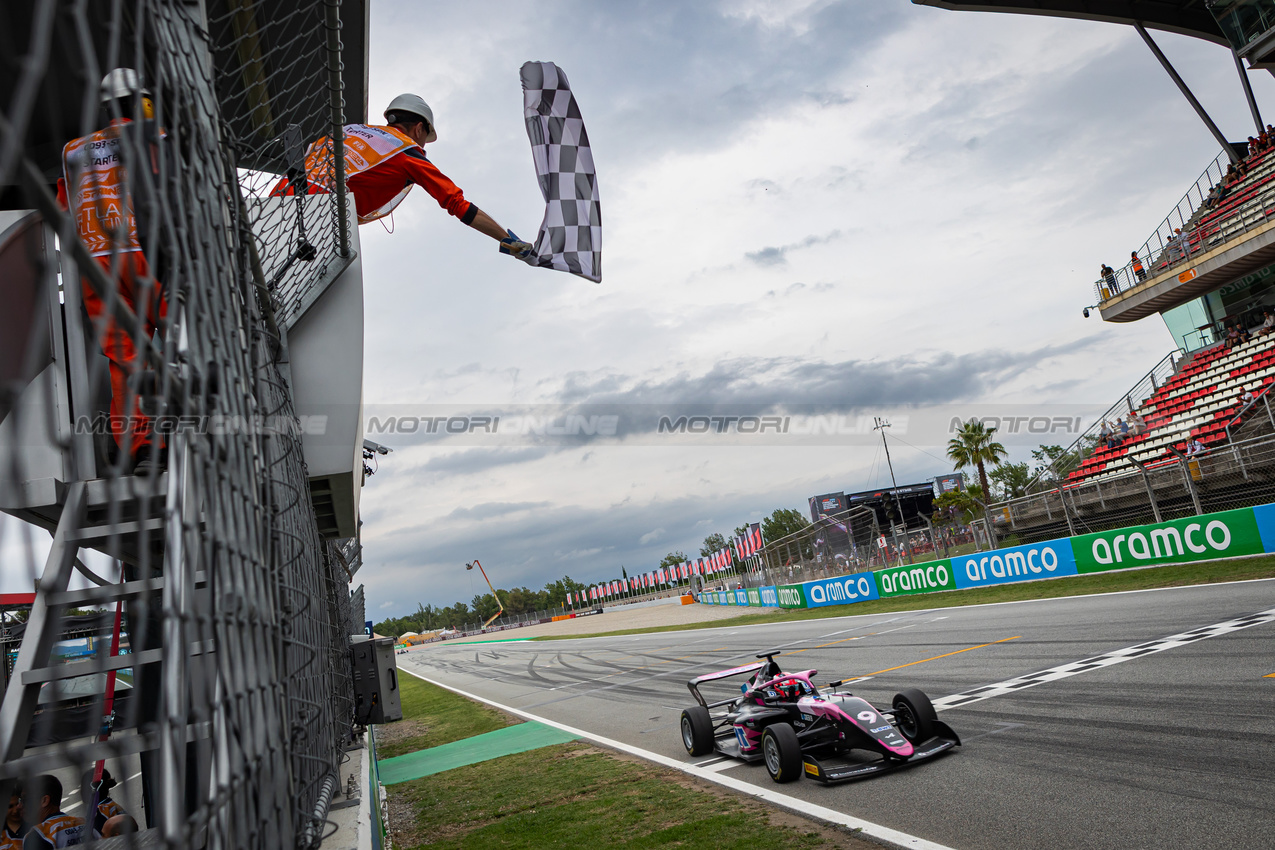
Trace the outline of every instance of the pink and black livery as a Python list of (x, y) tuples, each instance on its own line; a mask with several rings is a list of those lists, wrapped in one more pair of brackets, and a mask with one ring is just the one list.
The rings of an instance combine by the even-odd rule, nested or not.
[[(938, 718), (928, 697), (917, 688), (904, 689), (893, 698), (891, 710), (881, 711), (862, 698), (836, 690), (844, 683), (837, 681), (821, 689), (811, 682), (818, 670), (784, 673), (774, 659), (778, 651), (757, 654), (762, 661), (701, 676), (688, 681), (688, 687), (698, 704), (682, 711), (680, 726), (683, 742), (691, 757), (715, 753), (750, 762), (763, 761), (775, 782), (789, 782), (805, 774), (825, 784), (862, 778), (917, 763), (961, 745), (958, 735)], [(708, 703), (698, 690), (701, 684), (752, 673), (739, 696)], [(877, 758), (863, 759), (850, 757), (853, 750), (875, 754)]]

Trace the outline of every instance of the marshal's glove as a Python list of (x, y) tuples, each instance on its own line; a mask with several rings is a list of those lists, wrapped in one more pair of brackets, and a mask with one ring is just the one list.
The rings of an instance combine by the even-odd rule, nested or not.
[(512, 230), (507, 229), (507, 238), (500, 240), (499, 253), (512, 255), (518, 259), (525, 259), (534, 251), (534, 246), (530, 243), (521, 241)]

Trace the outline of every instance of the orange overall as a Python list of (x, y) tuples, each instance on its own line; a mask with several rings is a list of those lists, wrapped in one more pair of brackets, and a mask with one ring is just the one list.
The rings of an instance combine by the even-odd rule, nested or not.
[[(79, 237), (108, 276), (114, 277), (118, 297), (136, 313), (143, 323), (142, 333), (149, 339), (167, 310), (160, 283), (151, 278), (147, 259), (141, 247), (121, 153), (120, 128), (131, 121), (116, 118), (103, 130), (67, 143), (63, 153), (64, 180), (59, 181), (59, 198), (74, 218)], [(142, 413), (135, 397), (131, 410), (125, 411), (128, 378), (143, 367), (131, 332), (120, 325), (85, 277), (82, 282), (83, 300), (109, 364), (112, 394), (110, 408), (113, 435), (119, 447), (133, 455), (152, 442), (150, 420)], [(127, 413), (131, 418), (131, 432), (127, 437), (120, 425)]]

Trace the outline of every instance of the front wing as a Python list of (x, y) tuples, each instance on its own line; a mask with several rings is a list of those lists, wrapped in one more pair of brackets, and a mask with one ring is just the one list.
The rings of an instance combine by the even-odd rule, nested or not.
[(908, 767), (918, 762), (932, 758), (960, 745), (959, 739), (951, 729), (941, 722), (937, 722), (938, 734), (915, 746), (913, 755), (904, 761), (893, 761), (885, 758), (867, 762), (852, 761), (835, 757), (820, 759), (808, 753), (803, 753), (804, 771), (809, 778), (824, 784), (831, 784), (860, 779)]

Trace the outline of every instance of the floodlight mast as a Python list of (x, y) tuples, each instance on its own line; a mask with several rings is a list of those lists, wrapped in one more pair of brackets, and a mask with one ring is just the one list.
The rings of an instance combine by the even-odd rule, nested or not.
[(904, 533), (903, 546), (899, 553), (899, 560), (902, 565), (904, 549), (908, 552), (909, 560), (912, 558), (908, 541), (908, 534), (905, 522), (903, 509), (897, 489), (897, 481), (894, 476), (885, 433), (885, 429), (891, 427), (891, 423), (880, 417), (874, 417), (874, 430), (880, 431), (882, 438), (894, 492), (895, 501), (899, 512), (899, 522), (904, 525)]
[(481, 628), (484, 629), (493, 621), (504, 613), (502, 604), (497, 593), (491, 583), (478, 559), (473, 560), (475, 561), (466, 564), (466, 570), (472, 570), (475, 565), (478, 567), (492, 594), (498, 605), (498, 611), (484, 622)]

